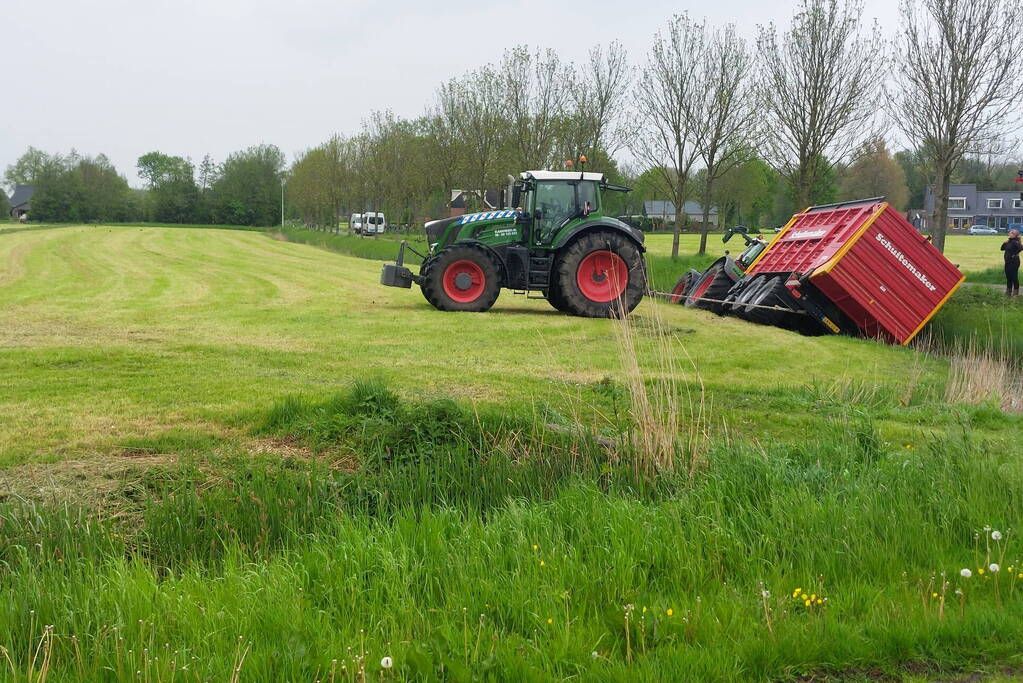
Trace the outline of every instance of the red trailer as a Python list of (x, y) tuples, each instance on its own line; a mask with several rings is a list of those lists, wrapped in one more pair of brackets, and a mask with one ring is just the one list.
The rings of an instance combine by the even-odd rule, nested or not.
[(794, 216), (772, 243), (747, 267), (745, 277), (730, 290), (724, 310), (755, 321), (808, 331), (826, 329), (831, 332), (856, 334), (904, 345), (910, 342), (965, 280), (965, 276), (888, 203), (878, 198), (846, 203), (812, 207)]

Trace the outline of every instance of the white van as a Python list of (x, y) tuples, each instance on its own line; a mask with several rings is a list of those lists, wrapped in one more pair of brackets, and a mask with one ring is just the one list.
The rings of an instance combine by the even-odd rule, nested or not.
[(350, 218), (349, 225), (349, 230), (355, 234), (361, 234), (363, 227), (363, 214), (359, 213), (353, 213)]
[(364, 227), (363, 234), (371, 235), (374, 234), (384, 234), (386, 231), (386, 219), (384, 214), (380, 212), (366, 212), (363, 216)]

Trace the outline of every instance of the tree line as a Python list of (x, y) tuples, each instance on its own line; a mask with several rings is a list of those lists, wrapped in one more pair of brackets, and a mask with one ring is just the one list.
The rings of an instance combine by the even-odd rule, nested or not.
[(36, 186), (31, 201), (32, 220), (48, 222), (144, 222), (270, 226), (280, 222), (280, 194), (286, 163), (284, 155), (274, 145), (259, 145), (233, 153), (218, 165), (207, 155), (197, 168), (189, 159), (154, 151), (139, 157), (136, 170), (146, 187), (134, 189), (102, 153), (93, 157), (73, 151), (67, 154), (45, 152), (31, 147), (13, 164), (7, 167), (4, 180), (7, 185), (29, 184)]
[[(508, 175), (535, 168), (558, 168), (564, 159), (588, 158), (588, 167), (637, 189), (606, 209), (619, 214), (641, 214), (643, 198), (669, 199), (680, 209), (692, 198), (703, 206), (701, 252), (705, 249), (711, 206), (717, 207), (720, 222), (775, 223), (807, 205), (855, 197), (885, 195), (899, 208), (923, 209), (925, 188), (933, 183), (937, 197), (931, 223), (935, 245), (943, 249), (949, 185), (956, 180), (1002, 186), (1009, 171), (1023, 82), (1014, 76), (1023, 48), (1023, 0), (901, 0), (901, 23), (892, 37), (864, 21), (862, 0), (798, 0), (787, 29), (760, 25), (752, 42), (741, 37), (734, 25), (712, 26), (685, 13), (672, 17), (653, 37), (645, 54), (633, 64), (621, 43), (595, 46), (581, 63), (565, 62), (555, 50), (513, 46), (499, 59), (441, 84), (421, 116), (406, 119), (387, 111), (372, 113), (357, 132), (336, 135), (297, 156), (289, 168), (275, 146), (253, 147), (214, 165), (207, 156), (197, 170), (189, 160), (153, 152), (140, 158), (138, 169), (148, 186), (142, 194), (128, 189), (105, 158), (51, 157), (39, 185), (63, 188), (44, 192), (43, 210), (75, 220), (110, 219), (130, 214), (174, 222), (233, 222), (257, 225), (276, 223), (281, 178), (285, 180), (288, 216), (307, 225), (332, 230), (352, 211), (386, 211), (391, 222), (411, 224), (446, 214), (453, 190), (463, 190), (470, 209), (485, 208), (486, 191), (506, 185)], [(895, 137), (909, 148), (892, 153), (887, 145)], [(675, 221), (675, 253), (684, 220)]]

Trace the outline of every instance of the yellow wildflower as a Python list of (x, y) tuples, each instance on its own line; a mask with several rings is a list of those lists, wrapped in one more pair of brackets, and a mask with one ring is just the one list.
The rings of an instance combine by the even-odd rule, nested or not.
[(811, 605), (811, 602), (808, 598), (805, 602), (805, 606), (808, 607), (812, 606)]
[(545, 566), (545, 563), (542, 559), (539, 563), (540, 568)]
[(535, 544), (532, 547), (532, 548), (534, 552), (539, 550), (539, 546)]
[(802, 590), (801, 588), (797, 588), (793, 591), (792, 598), (796, 598), (801, 594)]
[(932, 598), (937, 598), (939, 597), (938, 593), (934, 592), (933, 594), (932, 592)]
[(811, 594), (810, 598), (812, 602), (813, 601), (816, 601), (817, 597), (816, 594)]
[(985, 572), (984, 568), (978, 568), (977, 573), (981, 575), (983, 575)]
[(804, 600), (804, 601), (808, 599), (810, 597), (807, 595), (808, 594), (802, 593), (800, 599)]
[(547, 621), (548, 624), (552, 624), (553, 623), (553, 619), (552, 618), (548, 618)]
[(647, 608), (648, 607), (644, 606), (642, 608), (642, 613), (646, 614), (645, 613), (647, 612)]
[(673, 610), (672, 608), (668, 608), (666, 611), (667, 616), (669, 616), (669, 617), (673, 615)]
[(816, 602), (817, 605), (821, 605), (823, 604), (823, 600), (819, 598), (818, 598)]

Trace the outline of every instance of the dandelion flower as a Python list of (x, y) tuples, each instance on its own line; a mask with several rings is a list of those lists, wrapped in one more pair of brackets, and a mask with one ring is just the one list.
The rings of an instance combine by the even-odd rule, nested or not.
[(667, 616), (669, 616), (669, 617), (673, 615), (673, 610), (672, 608), (668, 608), (666, 611)]
[(996, 563), (991, 563), (989, 566), (989, 570), (993, 573), (997, 573), (1000, 569), (999, 565)]
[(645, 606), (643, 606), (642, 609), (642, 613), (644, 613), (645, 614), (648, 610), (649, 609)]
[(822, 605), (824, 601), (822, 599), (818, 599), (816, 602), (817, 605)]
[(800, 599), (805, 600), (809, 599), (809, 597), (807, 594), (803, 593), (802, 595), (801, 593)]
[(973, 575), (971, 570), (967, 568), (963, 568), (962, 570), (961, 568), (960, 575), (964, 578), (969, 578)]
[(992, 540), (999, 541), (1002, 539), (1002, 533), (998, 530), (994, 530), (991, 532), (991, 536)]
[(548, 618), (547, 621), (548, 624), (553, 624), (553, 620), (552, 618)]
[(804, 603), (806, 607), (810, 607), (811, 606), (811, 602), (808, 598)]
[(545, 566), (545, 563), (542, 559), (539, 563), (540, 568)]
[(389, 669), (393, 667), (393, 662), (392, 657), (386, 656), (381, 659), (381, 667), (385, 669)]
[(985, 573), (985, 569), (982, 567), (980, 568), (978, 568), (977, 572), (979, 575), (983, 575)]
[(801, 594), (802, 590), (801, 588), (796, 588), (793, 592), (792, 596), (794, 597), (792, 598), (796, 598)]
[(932, 594), (932, 598), (938, 598), (939, 596), (940, 595), (936, 592), (935, 592), (933, 593)]
[(812, 601), (816, 601), (817, 597), (816, 594), (811, 594), (810, 599)]
[(1017, 579), (1019, 579), (1023, 580), (1023, 573), (1019, 573), (1017, 576)]
[(532, 545), (532, 550), (535, 552), (539, 550), (539, 546), (537, 544), (533, 544), (535, 545)]

